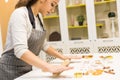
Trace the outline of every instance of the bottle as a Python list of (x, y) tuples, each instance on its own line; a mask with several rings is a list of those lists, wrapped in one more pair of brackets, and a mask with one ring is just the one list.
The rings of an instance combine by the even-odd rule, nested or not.
[(70, 19), (71, 26), (74, 26), (75, 20), (73, 15), (71, 15), (71, 21)]

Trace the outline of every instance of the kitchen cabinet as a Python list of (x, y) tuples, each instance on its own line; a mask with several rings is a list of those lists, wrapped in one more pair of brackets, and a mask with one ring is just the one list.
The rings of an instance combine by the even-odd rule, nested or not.
[[(60, 52), (64, 54), (80, 54), (99, 53), (113, 53), (120, 52), (120, 39), (119, 41), (120, 35), (120, 0), (60, 0), (58, 7), (58, 13), (57, 11), (58, 16), (54, 16), (46, 18), (44, 18), (45, 23), (47, 27), (48, 28), (46, 28), (48, 32), (47, 37), (48, 43), (52, 45)], [(57, 41), (49, 41), (49, 35), (55, 31), (59, 32), (61, 36), (61, 40)], [(78, 23), (78, 16), (82, 16), (84, 17), (84, 21), (82, 25)], [(47, 57), (48, 61), (52, 59), (50, 57), (49, 59), (47, 55)]]
[(116, 52), (114, 53), (120, 52), (120, 49), (119, 44), (120, 46), (119, 42), (120, 43), (119, 39), (120, 35), (120, 23), (119, 25), (120, 17), (120, 10), (119, 5), (120, 7), (120, 1), (118, 0), (104, 0), (102, 1), (94, 2), (94, 7), (95, 17), (94, 15), (95, 19), (95, 24), (100, 23), (104, 26), (100, 26), (93, 29), (95, 29), (94, 31), (96, 32), (96, 36), (94, 36), (94, 41), (93, 43), (95, 47), (93, 48), (95, 49), (94, 52), (103, 53), (111, 53)]
[[(47, 37), (46, 35), (48, 43), (48, 44), (52, 45), (55, 49), (56, 48), (57, 51), (61, 53), (65, 53), (66, 52), (63, 43), (64, 45), (64, 41), (68, 41), (67, 38), (67, 33), (66, 35), (67, 31), (67, 26), (65, 21), (66, 21), (64, 17), (65, 12), (64, 14), (65, 8), (64, 6), (63, 8), (64, 3), (63, 5), (63, 1), (60, 1), (58, 6), (54, 13), (50, 15), (44, 17), (43, 19), (47, 32)], [(54, 59), (56, 58), (49, 55), (45, 55), (43, 51), (42, 51), (39, 56), (48, 62)], [(52, 36), (51, 37), (54, 37), (52, 38), (51, 39), (53, 40), (50, 40), (50, 36), (51, 34)], [(52, 33), (53, 33), (54, 33), (53, 36)]]
[[(86, 14), (86, 4), (82, 2), (79, 1), (81, 0), (73, 0), (75, 1), (71, 0), (66, 0), (66, 7), (67, 17), (68, 31), (69, 40), (79, 40), (83, 39), (81, 40), (88, 39), (88, 32), (87, 23), (85, 23), (87, 19)], [(69, 1), (74, 1), (72, 3)], [(79, 21), (81, 22), (78, 22)]]
[(111, 38), (115, 37), (115, 38), (119, 37), (118, 21), (118, 16), (117, 9), (116, 0), (110, 0), (106, 1), (102, 1), (94, 2), (95, 6), (95, 13), (96, 23), (100, 23), (104, 25), (96, 28), (97, 34), (97, 38)]

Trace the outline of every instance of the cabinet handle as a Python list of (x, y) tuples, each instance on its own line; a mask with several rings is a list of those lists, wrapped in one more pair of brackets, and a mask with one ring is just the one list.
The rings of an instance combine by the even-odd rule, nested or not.
[(103, 42), (113, 42), (113, 40), (103, 40)]
[(51, 45), (58, 45), (55, 43), (51, 43)]
[(74, 44), (80, 44), (85, 42), (82, 41), (80, 42), (74, 42)]

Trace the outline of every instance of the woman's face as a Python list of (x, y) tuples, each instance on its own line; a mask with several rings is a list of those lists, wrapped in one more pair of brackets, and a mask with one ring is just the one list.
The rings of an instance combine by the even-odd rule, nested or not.
[(45, 16), (53, 12), (54, 12), (55, 9), (58, 4), (59, 0), (42, 0), (44, 1), (41, 6), (39, 12), (44, 16)]

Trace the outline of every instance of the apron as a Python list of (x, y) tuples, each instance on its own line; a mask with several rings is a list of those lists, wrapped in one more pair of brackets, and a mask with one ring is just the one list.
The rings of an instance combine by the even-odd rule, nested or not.
[[(11, 50), (4, 53), (3, 54), (0, 60), (0, 80), (13, 80), (18, 77), (32, 70), (32, 66), (26, 63), (18, 58), (14, 55), (14, 49)], [(30, 21), (33, 22), (33, 23), (31, 23), (33, 27), (32, 32), (29, 39), (28, 40), (28, 47), (30, 51), (31, 51), (36, 55), (38, 55), (40, 52), (44, 42), (45, 38), (46, 32), (43, 27), (42, 23), (38, 15), (38, 18), (43, 29), (43, 31), (35, 30), (34, 27), (35, 29), (34, 21), (32, 20), (34, 20), (33, 16), (34, 18), (32, 11), (30, 7), (27, 7), (29, 15)]]

